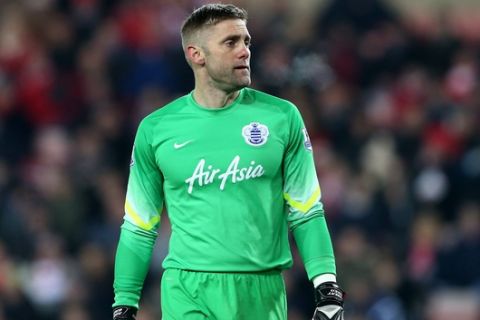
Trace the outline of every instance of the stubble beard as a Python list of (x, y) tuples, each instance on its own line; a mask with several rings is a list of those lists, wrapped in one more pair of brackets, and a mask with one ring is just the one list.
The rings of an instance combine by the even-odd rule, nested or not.
[(251, 78), (249, 72), (245, 75), (238, 75), (238, 70), (234, 69), (231, 74), (225, 74), (219, 77), (211, 77), (211, 81), (214, 85), (216, 87), (226, 92), (232, 92), (248, 87), (251, 83)]
[[(227, 66), (223, 65), (221, 66), (217, 65), (217, 68), (210, 68), (207, 64), (207, 72), (209, 76), (210, 80), (210, 84), (226, 92), (233, 92), (249, 86), (251, 83), (250, 66), (248, 70), (236, 69), (232, 66)], [(204, 49), (207, 56), (210, 56), (211, 54), (209, 49), (205, 47)]]
[(239, 89), (241, 89), (247, 87), (251, 84), (251, 78), (249, 74), (248, 76), (241, 77), (243, 78), (241, 80), (240, 78), (239, 85)]

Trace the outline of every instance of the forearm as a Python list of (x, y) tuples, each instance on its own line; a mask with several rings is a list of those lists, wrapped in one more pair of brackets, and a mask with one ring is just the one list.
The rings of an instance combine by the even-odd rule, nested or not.
[(308, 277), (311, 280), (321, 274), (336, 274), (335, 262), (332, 244), (324, 215), (318, 215), (301, 223), (296, 224), (292, 231), (295, 240), (306, 269)]
[(132, 306), (138, 309), (138, 305), (145, 278), (149, 269), (154, 243), (155, 243), (156, 235), (152, 233), (144, 232), (126, 221), (122, 226), (115, 259), (114, 286), (115, 301), (113, 306)]
[(336, 283), (336, 270), (333, 249), (330, 236), (323, 212), (316, 214), (312, 214), (313, 217), (295, 224), (292, 230), (298, 248), (306, 269), (309, 279), (312, 280), (315, 288), (315, 297), (316, 307), (312, 319), (315, 320), (344, 320), (344, 315), (343, 306), (344, 292)]

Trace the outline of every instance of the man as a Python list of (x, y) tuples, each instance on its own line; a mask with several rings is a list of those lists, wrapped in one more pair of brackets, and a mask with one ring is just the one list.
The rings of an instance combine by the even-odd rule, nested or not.
[(334, 255), (320, 200), (320, 190), (315, 171), (310, 141), (297, 108), (289, 102), (246, 87), (250, 85), (250, 36), (246, 26), (247, 13), (233, 5), (209, 4), (195, 10), (182, 25), (182, 43), (186, 58), (194, 73), (195, 87), (191, 93), (170, 103), (146, 117), (138, 128), (133, 151), (125, 207), (125, 215), (116, 255), (114, 288), (115, 294), (114, 319), (135, 319), (142, 287), (149, 265), (164, 202), (172, 225), (169, 252), (163, 263), (164, 271), (161, 287), (162, 319), (240, 319), (286, 319), (286, 293), (281, 271), (293, 265), (288, 240), (288, 227), (292, 231), (309, 276), (313, 280), (317, 305), (313, 319), (343, 319), (343, 292), (336, 283)]

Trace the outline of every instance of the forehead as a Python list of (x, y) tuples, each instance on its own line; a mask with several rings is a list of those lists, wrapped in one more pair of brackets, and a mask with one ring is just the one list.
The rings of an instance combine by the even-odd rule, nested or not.
[(211, 40), (221, 40), (221, 38), (234, 35), (245, 36), (250, 36), (245, 21), (240, 19), (227, 19), (229, 20), (224, 20), (214, 25), (207, 28), (206, 31), (207, 37)]

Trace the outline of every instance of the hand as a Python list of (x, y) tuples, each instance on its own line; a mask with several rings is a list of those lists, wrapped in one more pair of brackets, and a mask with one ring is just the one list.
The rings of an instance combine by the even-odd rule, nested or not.
[(113, 320), (135, 320), (136, 318), (137, 309), (135, 307), (127, 306), (118, 306), (113, 308)]
[(344, 291), (334, 282), (326, 282), (321, 284), (315, 288), (315, 294), (316, 308), (312, 320), (343, 320), (344, 318), (343, 299), (344, 301)]

